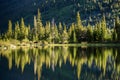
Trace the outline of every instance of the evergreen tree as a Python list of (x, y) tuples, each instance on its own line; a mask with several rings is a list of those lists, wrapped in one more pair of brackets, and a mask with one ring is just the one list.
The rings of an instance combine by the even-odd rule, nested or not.
[(66, 24), (63, 24), (64, 28), (64, 32), (65, 30), (67, 33), (67, 28)]
[[(69, 42), (73, 42), (73, 34), (72, 36), (73, 29), (73, 25), (70, 25), (70, 27), (68, 31), (69, 41)], [(72, 24), (73, 24), (73, 23), (72, 22)]]
[(96, 36), (96, 40), (99, 41), (103, 41), (104, 38), (102, 33), (103, 29), (101, 23), (102, 22), (100, 22), (96, 24), (96, 30), (97, 28)]
[(28, 40), (37, 41), (38, 41), (38, 34), (35, 34), (35, 32), (33, 28), (32, 30), (30, 30), (28, 38), (30, 39)]
[(75, 29), (74, 27), (73, 36), (73, 42), (76, 43), (77, 41)]
[(20, 29), (18, 21), (15, 25), (14, 37), (16, 40), (19, 39), (20, 35)]
[(15, 23), (15, 28), (14, 35), (14, 39), (16, 39), (17, 41), (18, 37), (16, 25)]
[[(39, 28), (43, 26), (41, 19), (41, 16), (40, 9), (38, 9), (37, 18), (37, 25), (38, 29), (41, 29)], [(36, 24), (35, 23), (35, 25), (36, 25)]]
[(69, 37), (66, 29), (66, 25), (64, 23), (64, 28), (62, 36), (62, 43), (68, 43), (68, 41)]
[(112, 41), (115, 41), (116, 43), (117, 39), (117, 35), (116, 30), (113, 30), (112, 35)]
[(37, 30), (39, 36), (39, 40), (41, 40), (45, 37), (44, 34), (45, 33), (44, 28), (42, 23), (40, 10), (38, 8), (37, 21), (37, 28), (38, 32)]
[(105, 41), (106, 39), (107, 29), (105, 16), (103, 16), (101, 24), (101, 31), (102, 41)]
[(55, 43), (58, 43), (60, 39), (58, 31), (57, 25), (55, 25), (55, 30), (54, 28), (55, 36)]
[(0, 40), (2, 40), (2, 36), (0, 32)]
[(82, 39), (82, 34), (84, 31), (83, 32), (83, 27), (82, 23), (79, 12), (77, 12), (76, 22), (75, 26), (77, 26), (75, 28), (77, 36), (76, 34), (77, 38), (77, 39), (80, 43)]
[(45, 31), (45, 40), (49, 41), (49, 40), (48, 37), (49, 39), (50, 29), (50, 22), (46, 22)]
[(87, 42), (88, 41), (90, 42), (95, 41), (103, 42), (106, 41), (110, 41), (111, 39), (115, 41), (120, 41), (120, 21), (118, 16), (115, 21), (115, 26), (112, 30), (108, 28), (107, 27), (105, 16), (103, 16), (102, 20), (93, 27), (90, 25), (88, 25), (86, 29), (86, 27), (83, 27), (79, 12), (77, 12), (76, 23), (72, 23), (72, 25), (70, 25), (69, 30), (64, 23), (63, 26), (65, 27), (62, 27), (61, 21), (58, 26), (55, 23), (53, 18), (52, 23), (52, 25), (50, 22), (46, 22), (45, 28), (44, 25), (42, 23), (40, 10), (38, 8), (38, 12), (37, 16), (34, 16), (34, 28), (30, 29), (30, 24), (27, 28), (24, 22), (24, 20), (25, 19), (21, 18), (20, 26), (18, 22), (15, 24), (15, 28), (13, 33), (12, 27), (12, 23), (10, 19), (8, 23), (8, 28), (7, 32), (3, 35), (1, 36), (0, 34), (0, 39), (4, 38), (5, 40), (14, 38), (14, 39), (22, 41), (23, 39), (27, 39), (35, 41), (41, 40), (45, 40), (49, 42), (49, 43), (53, 42), (54, 43), (59, 43), (57, 42), (63, 43), (74, 42), (74, 43), (78, 42), (85, 41), (87, 37)]
[[(73, 35), (72, 34), (73, 28), (74, 30), (73, 24), (74, 24), (73, 22), (71, 26), (70, 24), (70, 27), (68, 31), (69, 36)], [(71, 38), (70, 37), (70, 39), (71, 39)]]
[(63, 28), (61, 22), (59, 22), (59, 24), (58, 29), (60, 34), (62, 34)]
[(28, 40), (32, 40), (32, 31), (30, 25), (28, 25), (28, 37), (27, 35)]
[(3, 36), (3, 40), (6, 41), (8, 40), (7, 34), (4, 34)]
[(51, 32), (50, 39), (52, 40), (49, 40), (53, 42), (51, 43), (54, 43), (55, 35), (55, 24), (54, 19), (53, 17), (51, 24)]
[(83, 29), (82, 23), (79, 12), (77, 12), (76, 23), (76, 27), (77, 25), (76, 29), (81, 30), (82, 30), (82, 27)]
[[(25, 27), (25, 31), (24, 36), (25, 34), (25, 39), (28, 39), (29, 30), (28, 27)], [(30, 28), (30, 25), (29, 26)]]
[(41, 27), (39, 36), (39, 40), (44, 40), (45, 36), (45, 28), (43, 27)]
[(30, 25), (29, 24), (28, 27), (28, 35), (31, 31)]
[(58, 26), (59, 38), (59, 43), (63, 42), (62, 41), (62, 36), (63, 28), (61, 23), (60, 21)]
[(96, 24), (93, 30), (93, 41), (97, 41), (97, 29)]
[(32, 37), (30, 38), (34, 41), (38, 41), (38, 37), (39, 35), (38, 30), (39, 32), (38, 28), (39, 29), (38, 27), (39, 23), (38, 21), (40, 21), (40, 13), (38, 8), (38, 13), (37, 18), (37, 20), (35, 15), (34, 17), (34, 30), (33, 28), (32, 32), (29, 37)]
[(40, 36), (37, 34), (33, 34), (32, 32), (32, 40), (34, 41), (38, 41), (40, 39), (38, 37)]
[(118, 16), (115, 21), (115, 30), (117, 37), (117, 41), (120, 41), (120, 36), (119, 38), (120, 34), (120, 21)]
[(11, 38), (12, 38), (12, 23), (10, 19), (8, 22), (8, 28), (7, 35), (8, 39)]
[(71, 42), (74, 43), (72, 42), (76, 43), (77, 41), (76, 32), (75, 28), (75, 24), (73, 22), (69, 30), (69, 32), (70, 40), (69, 38), (70, 42)]
[(24, 20), (25, 19), (21, 18), (20, 29), (20, 38), (18, 39), (22, 40), (25, 39), (25, 27)]
[(38, 33), (37, 28), (37, 20), (35, 15), (34, 17), (34, 26), (35, 34), (37, 34)]
[(89, 24), (88, 23), (87, 32), (87, 40), (88, 42), (92, 42), (93, 40), (93, 29), (91, 25)]

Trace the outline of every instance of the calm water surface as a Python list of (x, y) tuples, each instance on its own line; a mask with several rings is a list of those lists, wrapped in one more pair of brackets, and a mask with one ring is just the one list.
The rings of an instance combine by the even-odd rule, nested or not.
[(120, 80), (120, 47), (85, 47), (87, 46), (81, 47), (54, 47), (46, 46), (48, 47), (32, 48), (20, 48), (13, 50), (0, 50), (0, 80)]

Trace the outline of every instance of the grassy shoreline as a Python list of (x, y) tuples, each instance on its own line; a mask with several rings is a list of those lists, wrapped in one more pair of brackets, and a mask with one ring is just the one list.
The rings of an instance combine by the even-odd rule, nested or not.
[(110, 46), (115, 46), (118, 47), (116, 46), (120, 47), (120, 43), (114, 42), (93, 42), (89, 43), (87, 42), (75, 43), (61, 44), (57, 43), (59, 44), (55, 44), (43, 43), (36, 43), (28, 41), (29, 42), (23, 42), (25, 43), (15, 40), (8, 41), (10, 40), (6, 41), (1, 41), (0, 39), (0, 47), (3, 47), (1, 46), (6, 47), (4, 46), (9, 47), (11, 47), (12, 45), (13, 48), (18, 46), (23, 47), (33, 47), (46, 46), (76, 46), (87, 47), (91, 46), (89, 47), (102, 47), (107, 46), (105, 47)]

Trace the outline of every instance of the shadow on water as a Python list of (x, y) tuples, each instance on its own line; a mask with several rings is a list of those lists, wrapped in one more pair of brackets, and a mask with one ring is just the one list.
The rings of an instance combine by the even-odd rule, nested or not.
[(20, 48), (12, 50), (0, 51), (0, 76), (1, 80), (106, 80), (104, 79), (111, 80), (119, 80), (120, 78), (120, 47), (109, 47), (111, 46), (105, 47), (106, 46), (98, 47), (93, 47), (95, 46), (89, 47), (85, 46), (81, 47), (75, 46), (65, 46), (67, 47), (61, 46), (44, 46), (46, 47), (34, 48)]

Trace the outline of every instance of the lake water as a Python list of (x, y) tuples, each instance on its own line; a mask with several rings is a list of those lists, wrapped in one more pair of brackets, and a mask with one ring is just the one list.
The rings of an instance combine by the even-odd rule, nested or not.
[(31, 48), (20, 48), (13, 50), (0, 50), (0, 80), (120, 80), (120, 47), (109, 47), (111, 46), (105, 47), (97, 47), (91, 46), (93, 47), (79, 46), (72, 46), (68, 47), (68, 46), (65, 47), (61, 46), (57, 47), (49, 46), (45, 46), (47, 47)]

